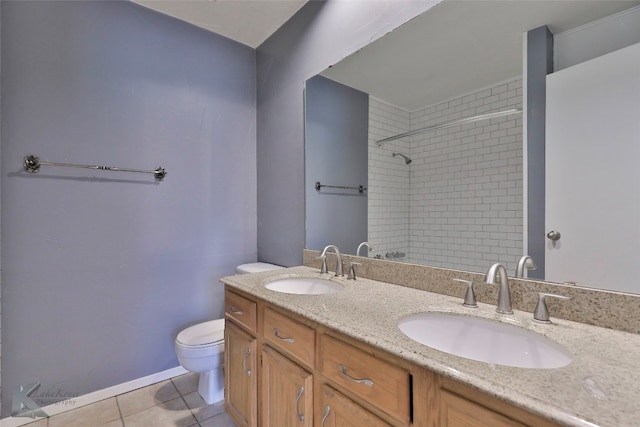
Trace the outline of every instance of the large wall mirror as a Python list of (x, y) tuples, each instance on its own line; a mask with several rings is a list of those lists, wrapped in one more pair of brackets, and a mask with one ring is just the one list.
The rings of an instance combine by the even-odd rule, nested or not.
[[(306, 82), (305, 95), (306, 248), (320, 250), (327, 244), (337, 244), (344, 253), (355, 254), (358, 243), (368, 240), (376, 251), (359, 254), (390, 260), (484, 273), (493, 262), (502, 262), (513, 275), (519, 258), (528, 251), (527, 228), (532, 212), (527, 206), (527, 169), (541, 166), (526, 158), (527, 102), (527, 78), (523, 65), (526, 58), (526, 33), (546, 25), (555, 38), (553, 57), (554, 73), (640, 42), (640, 5), (639, 1), (471, 1), (446, 0)], [(633, 288), (576, 280), (577, 284), (640, 293), (640, 284)], [(546, 277), (536, 277), (554, 281), (570, 281)], [(549, 240), (549, 248), (560, 243)]]

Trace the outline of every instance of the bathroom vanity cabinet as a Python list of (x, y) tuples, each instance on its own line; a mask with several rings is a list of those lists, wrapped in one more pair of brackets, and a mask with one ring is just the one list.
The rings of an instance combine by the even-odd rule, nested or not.
[(227, 286), (225, 292), (225, 394), (227, 411), (239, 426), (308, 426), (319, 427), (342, 426), (431, 426), (467, 427), (526, 426), (556, 426), (552, 422), (417, 365), (323, 326), (248, 294)]
[(225, 352), (224, 357), (225, 379), (225, 405), (227, 411), (240, 427), (257, 426), (257, 396), (258, 384), (257, 379), (258, 355), (258, 341), (256, 337), (257, 327), (257, 303), (233, 293), (227, 292), (225, 296)]

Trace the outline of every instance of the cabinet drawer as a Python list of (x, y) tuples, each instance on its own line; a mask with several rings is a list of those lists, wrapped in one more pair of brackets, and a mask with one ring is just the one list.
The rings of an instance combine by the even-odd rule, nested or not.
[(440, 426), (445, 427), (525, 427), (525, 425), (487, 408), (443, 389), (441, 389), (440, 394), (441, 399), (440, 414)]
[(227, 317), (232, 319), (249, 330), (256, 333), (257, 327), (257, 304), (254, 302), (246, 298), (232, 292), (227, 289), (225, 292), (225, 313)]
[(315, 351), (315, 331), (274, 310), (267, 307), (264, 311), (264, 338), (270, 345), (285, 354), (296, 358), (303, 364), (312, 368), (314, 367)]
[(354, 426), (381, 427), (390, 427), (390, 425), (363, 408), (350, 399), (337, 392), (327, 385), (323, 385), (320, 406), (322, 409), (321, 422), (323, 427)]
[(326, 378), (341, 386), (343, 390), (348, 391), (404, 423), (408, 423), (410, 419), (410, 390), (411, 384), (409, 372), (330, 336), (322, 335), (320, 339), (320, 370)]

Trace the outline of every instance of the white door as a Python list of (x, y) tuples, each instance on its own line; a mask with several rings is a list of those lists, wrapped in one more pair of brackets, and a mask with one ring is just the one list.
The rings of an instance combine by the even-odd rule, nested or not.
[(546, 156), (546, 232), (555, 231), (561, 233), (558, 240), (546, 239), (546, 280), (558, 282), (574, 282), (583, 286), (600, 287), (627, 292), (640, 293), (640, 43), (549, 75), (547, 79)]

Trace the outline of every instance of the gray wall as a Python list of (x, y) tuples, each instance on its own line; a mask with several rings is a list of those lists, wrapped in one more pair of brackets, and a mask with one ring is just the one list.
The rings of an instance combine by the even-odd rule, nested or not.
[(357, 248), (360, 243), (367, 240), (367, 208), (368, 204), (367, 191), (361, 193), (357, 190), (326, 188), (316, 191), (314, 184), (318, 181), (325, 185), (367, 187), (368, 175), (368, 133), (369, 95), (321, 76), (316, 76), (306, 81), (305, 96), (305, 137), (306, 247), (310, 249), (321, 250), (328, 244), (335, 244), (345, 253), (355, 254)]
[(258, 258), (262, 261), (290, 266), (302, 263), (302, 250), (305, 244), (304, 140), (303, 117), (303, 87), (306, 80), (436, 4), (437, 0), (411, 1), (311, 1), (262, 45), (257, 49), (257, 71), (258, 101), (257, 115), (258, 197)]
[[(2, 1), (2, 11), (2, 179), (2, 353), (3, 417), (10, 415), (11, 392), (16, 386), (39, 381), (44, 389), (54, 385), (69, 394), (83, 394), (178, 366), (172, 343), (177, 332), (189, 324), (223, 316), (223, 289), (217, 279), (233, 273), (235, 265), (256, 260), (256, 205), (255, 50), (127, 2), (22, 2)], [(148, 175), (44, 167), (36, 176), (22, 171), (23, 156), (30, 153), (50, 161), (152, 169), (161, 164), (169, 172), (165, 181), (158, 184)]]

